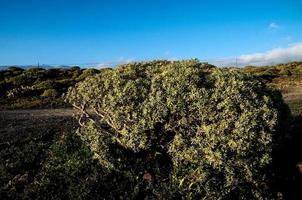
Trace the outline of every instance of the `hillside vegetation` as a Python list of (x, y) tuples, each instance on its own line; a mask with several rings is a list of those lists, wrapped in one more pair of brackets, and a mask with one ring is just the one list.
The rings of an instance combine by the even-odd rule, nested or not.
[[(10, 67), (5, 70), (0, 70), (0, 109), (16, 109), (62, 107), (71, 106), (63, 102), (65, 101), (62, 96), (70, 86), (74, 86), (78, 82), (84, 80), (86, 77), (94, 75), (103, 71), (110, 70), (110, 68), (97, 70), (98, 69), (82, 69), (78, 67), (64, 68), (52, 68), (46, 69), (35, 67), (37, 68), (24, 69), (17, 67)], [(236, 68), (243, 73), (254, 75), (262, 79), (267, 83), (280, 90), (294, 113), (297, 114), (302, 112), (302, 105), (300, 108), (300, 102), (302, 94), (300, 87), (302, 84), (302, 62), (291, 62), (291, 63), (259, 67), (249, 66), (242, 68)]]
[(81, 69), (78, 67), (66, 68), (49, 68), (51, 69), (36, 68), (24, 69), (16, 67), (11, 67), (6, 70), (0, 70), (0, 109), (16, 109), (39, 108), (48, 108), (69, 106), (64, 103), (62, 95), (71, 86), (87, 77), (100, 72), (99, 70), (93, 69)]
[(240, 70), (244, 73), (252, 74), (257, 76), (264, 80), (267, 84), (281, 91), (285, 100), (291, 109), (292, 113), (295, 115), (300, 115), (302, 112), (302, 62), (290, 62), (292, 63), (282, 64), (271, 66), (256, 67), (248, 66)]
[[(298, 62), (266, 67), (227, 68), (219, 69), (214, 66), (194, 60), (186, 61), (156, 61), (125, 64), (113, 69), (98, 70), (73, 68), (69, 69), (35, 69), (24, 70), (16, 68), (0, 71), (1, 109), (13, 109), (59, 107), (75, 107), (80, 113), (77, 117), (77, 121), (69, 116), (56, 117), (46, 114), (42, 117), (32, 118), (21, 115), (9, 116), (5, 111), (0, 113), (0, 199), (301, 199), (302, 169), (301, 145), (302, 113), (302, 96), (296, 88), (300, 88), (302, 82), (301, 73), (302, 64)], [(56, 72), (54, 76), (45, 76), (52, 70)], [(46, 82), (53, 83), (44, 87), (37, 86)], [(12, 95), (20, 87), (22, 92)], [(289, 113), (288, 104), (293, 115)], [(284, 74), (283, 70), (291, 72)]]

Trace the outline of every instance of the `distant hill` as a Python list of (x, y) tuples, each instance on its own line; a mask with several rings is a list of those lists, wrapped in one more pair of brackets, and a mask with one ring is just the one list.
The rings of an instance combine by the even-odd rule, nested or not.
[(73, 66), (61, 65), (59, 66), (45, 65), (44, 64), (42, 65), (37, 66), (39, 65), (6, 65), (0, 66), (0, 70), (5, 70), (10, 68), (11, 67), (16, 67), (24, 69), (37, 68), (42, 68), (46, 69), (55, 68), (66, 68), (79, 67), (77, 66)]

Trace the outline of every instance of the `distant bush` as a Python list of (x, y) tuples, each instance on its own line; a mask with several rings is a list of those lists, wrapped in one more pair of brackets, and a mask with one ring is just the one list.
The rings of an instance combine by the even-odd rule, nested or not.
[(291, 63), (284, 64), (280, 64), (272, 66), (265, 66), (259, 67), (251, 66), (247, 66), (241, 69), (244, 73), (248, 73), (260, 76), (285, 76), (298, 75), (302, 75), (302, 62), (289, 62)]
[(41, 96), (43, 97), (54, 98), (59, 96), (60, 95), (58, 91), (54, 89), (48, 89), (46, 90), (45, 90)]
[(58, 85), (58, 88), (63, 88), (68, 89), (69, 86), (71, 86), (75, 85), (76, 82), (72, 79), (61, 79), (63, 80), (58, 80), (56, 81), (56, 85)]
[(78, 78), (82, 73), (82, 70), (77, 68), (73, 68), (72, 71), (72, 79), (74, 79), (74, 80)]
[(264, 83), (252, 76), (242, 74), (236, 70), (221, 70), (209, 65), (200, 63), (196, 60), (178, 62), (160, 61), (133, 63), (121, 66), (114, 70), (107, 70), (98, 75), (89, 77), (68, 91), (65, 99), (84, 113), (78, 118), (82, 127), (78, 134), (88, 145), (101, 165), (109, 170), (103, 176), (109, 176), (117, 172), (127, 175), (127, 184), (113, 182), (119, 177), (114, 177), (110, 184), (114, 184), (127, 194), (132, 194), (131, 198), (138, 198), (139, 194), (147, 198), (165, 199), (170, 198), (217, 199), (263, 199), (272, 197), (269, 188), (269, 177), (271, 173), (272, 153), (274, 147), (283, 136), (281, 127), (285, 127), (287, 112), (280, 94), (267, 88)]
[(44, 71), (45, 77), (50, 79), (55, 78), (59, 76), (59, 69), (57, 68), (51, 68), (49, 69), (48, 69)]
[[(99, 71), (94, 69), (83, 70), (78, 67), (66, 68), (52, 68), (48, 69), (38, 68), (34, 68), (24, 69), (15, 67), (10, 67), (10, 69), (0, 70), (0, 97), (3, 108), (22, 108), (23, 104), (25, 109), (33, 106), (30, 105), (35, 105), (34, 107), (39, 107), (58, 106), (58, 107), (62, 106), (67, 107), (62, 98), (57, 98), (55, 103), (50, 103), (55, 101), (54, 100), (51, 94), (50, 97), (42, 96), (45, 90), (51, 89), (55, 89), (58, 93), (57, 97), (62, 95), (63, 93), (67, 91), (68, 87), (72, 86), (82, 79), (78, 79), (85, 70), (85, 76), (81, 78), (87, 77)], [(12, 105), (12, 101), (16, 104), (17, 105)], [(20, 98), (20, 101), (17, 99)], [(33, 101), (32, 103), (29, 101)]]
[(8, 68), (8, 70), (13, 71), (23, 71), (25, 70), (19, 67), (13, 66), (12, 66)]
[(19, 86), (27, 84), (30, 80), (29, 77), (28, 77), (23, 74), (19, 74), (21, 75), (10, 77), (7, 81), (7, 82), (15, 86)]
[(27, 69), (27, 72), (36, 73), (36, 72), (45, 71), (45, 69), (40, 67), (34, 67)]
[(302, 62), (301, 64), (296, 66), (292, 71), (292, 74), (295, 75), (302, 75)]
[(39, 90), (54, 89), (55, 89), (57, 85), (54, 81), (50, 80), (45, 80), (47, 81), (41, 81), (37, 83), (34, 85), (32, 86), (36, 89)]
[(36, 95), (36, 93), (35, 89), (31, 86), (19, 86), (21, 87), (14, 88), (10, 90), (7, 91), (7, 98), (18, 98), (26, 96)]
[(74, 66), (69, 69), (73, 70), (78, 70), (82, 69), (78, 66)]
[(77, 78), (77, 81), (79, 81), (83, 80), (88, 77), (91, 76), (95, 75), (96, 74), (100, 72), (98, 71), (100, 70), (94, 69), (90, 68), (92, 69), (87, 69), (83, 70), (82, 74)]

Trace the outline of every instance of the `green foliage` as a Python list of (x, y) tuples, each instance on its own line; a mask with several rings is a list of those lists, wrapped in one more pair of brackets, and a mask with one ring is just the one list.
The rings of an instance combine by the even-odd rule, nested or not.
[[(30, 108), (37, 107), (41, 108), (47, 106), (47, 103), (52, 102), (50, 107), (58, 107), (62, 105), (66, 105), (62, 98), (57, 98), (55, 102), (53, 97), (58, 97), (67, 91), (68, 87), (73, 86), (77, 82), (81, 80), (80, 76), (85, 72), (85, 77), (91, 76), (98, 71), (93, 69), (83, 70), (78, 67), (73, 67), (69, 69), (54, 68), (46, 69), (38, 68), (24, 69), (12, 67), (7, 70), (0, 70), (0, 100), (4, 103), (0, 106), (6, 109), (24, 108)], [(48, 95), (49, 92), (43, 93), (50, 89), (56, 90), (57, 95)]]
[[(126, 175), (133, 184), (115, 186), (134, 192), (137, 187), (148, 197), (169, 198), (180, 196), (187, 198), (222, 199), (238, 198), (243, 199), (263, 199), (272, 197), (269, 191), (268, 177), (271, 173), (270, 169), (272, 160), (273, 142), (277, 145), (283, 134), (280, 127), (285, 127), (286, 121), (282, 121), (288, 114), (280, 94), (268, 88), (255, 77), (243, 74), (237, 70), (221, 70), (207, 64), (200, 63), (196, 60), (174, 62), (166, 61), (155, 61), (123, 65), (114, 70), (106, 70), (95, 76), (87, 78), (68, 91), (66, 100), (84, 113), (79, 119), (82, 128), (78, 134), (88, 145), (101, 165), (111, 173), (116, 171)], [(143, 184), (139, 186), (139, 182), (148, 182), (148, 186)]]
[(98, 173), (99, 170), (95, 168), (95, 163), (91, 158), (91, 154), (88, 148), (82, 145), (78, 138), (73, 133), (64, 133), (49, 147), (49, 155), (44, 163), (42, 168), (36, 176), (35, 181), (25, 192), (24, 196), (30, 199), (82, 199), (89, 198), (92, 194), (96, 199), (97, 195), (93, 190), (96, 189), (96, 182), (99, 178)]
[(18, 86), (22, 85), (27, 84), (30, 80), (28, 77), (22, 74), (21, 75), (10, 77), (12, 78), (9, 78), (7, 82), (12, 84), (13, 85)]
[(33, 68), (29, 68), (27, 71), (27, 72), (32, 73), (36, 73), (46, 70), (44, 68), (36, 67), (31, 67)]
[[(96, 199), (119, 199), (124, 196), (131, 199), (140, 197), (140, 187), (148, 185), (148, 182), (141, 182), (131, 179), (129, 175), (117, 171), (109, 172), (108, 169), (98, 164), (98, 162), (92, 158), (93, 155), (90, 150), (73, 131), (63, 131), (58, 134), (56, 131), (49, 132), (49, 137), (54, 135), (54, 139), (49, 138), (47, 139), (40, 138), (23, 141), (22, 144), (13, 144), (5, 148), (0, 148), (0, 195), (1, 199)], [(136, 191), (127, 191), (128, 187), (133, 188), (137, 187)], [(138, 167), (142, 164), (137, 162)], [(120, 184), (122, 187), (115, 187)]]
[(42, 90), (53, 89), (57, 87), (57, 85), (54, 81), (50, 80), (45, 80), (47, 81), (43, 81), (36, 83), (38, 84), (33, 85), (33, 89), (34, 88), (37, 90)]
[(25, 70), (19, 67), (13, 66), (12, 66), (8, 68), (8, 70), (13, 71), (23, 71)]
[(47, 145), (40, 141), (34, 141), (30, 140), (25, 143), (16, 145), (11, 145), (7, 148), (3, 149), (1, 147), (0, 156), (1, 159), (0, 164), (0, 196), (2, 199), (20, 199), (20, 197), (18, 198), (18, 193), (20, 193), (24, 190), (25, 186), (30, 180), (29, 175), (34, 172), (35, 168), (37, 168), (39, 164), (41, 158), (41, 154), (45, 152), (45, 148)]
[(14, 98), (18, 98), (24, 96), (29, 96), (35, 94), (36, 91), (35, 91), (34, 87), (30, 86), (20, 86), (22, 87), (14, 88), (8, 91), (6, 96), (10, 99)]
[[(32, 98), (17, 98), (17, 99), (10, 102), (10, 109), (26, 109), (41, 108), (41, 107), (43, 104), (46, 108), (45, 102), (43, 102), (43, 100), (39, 98), (34, 97)], [(48, 104), (50, 103), (48, 102), (47, 102)]]
[(44, 71), (44, 73), (45, 77), (49, 79), (52, 79), (57, 77), (60, 73), (59, 69), (57, 68), (51, 68)]
[(59, 96), (59, 92), (58, 94), (57, 90), (53, 89), (49, 89), (45, 90), (41, 96), (44, 97), (54, 98)]
[(89, 69), (87, 69), (83, 70), (82, 74), (76, 78), (77, 81), (81, 81), (88, 77), (92, 76), (100, 72), (99, 71), (99, 70), (91, 68)]
[(263, 67), (247, 66), (245, 67), (241, 70), (245, 73), (249, 73), (261, 76), (287, 76), (298, 75), (302, 75), (302, 62), (292, 62), (285, 64), (281, 64), (273, 66), (261, 66)]

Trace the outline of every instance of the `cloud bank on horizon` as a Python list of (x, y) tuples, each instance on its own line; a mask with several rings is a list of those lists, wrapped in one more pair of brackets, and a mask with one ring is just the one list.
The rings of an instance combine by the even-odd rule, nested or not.
[[(221, 67), (227, 67), (236, 66), (240, 67), (247, 66), (262, 66), (278, 64), (291, 62), (298, 61), (302, 61), (302, 42), (300, 43), (293, 44), (286, 47), (280, 48), (282, 47), (272, 49), (265, 52), (259, 53), (244, 54), (237, 57), (216, 59), (205, 60), (200, 57), (201, 62), (207, 62), (216, 66)], [(103, 68), (110, 67), (114, 67), (123, 64), (134, 62), (147, 61), (145, 60), (139, 60), (132, 58), (119, 57), (116, 61), (95, 63), (89, 67)], [(181, 58), (173, 57), (169, 54), (164, 57), (158, 59), (164, 59), (172, 61), (181, 60)]]
[(298, 44), (291, 45), (285, 48), (275, 48), (265, 52), (240, 55), (239, 57), (235, 58), (230, 58), (213, 60), (207, 61), (210, 63), (219, 66), (249, 66), (247, 65), (258, 66), (271, 65), (281, 63), (285, 63), (293, 61), (302, 61), (302, 43), (298, 43)]

